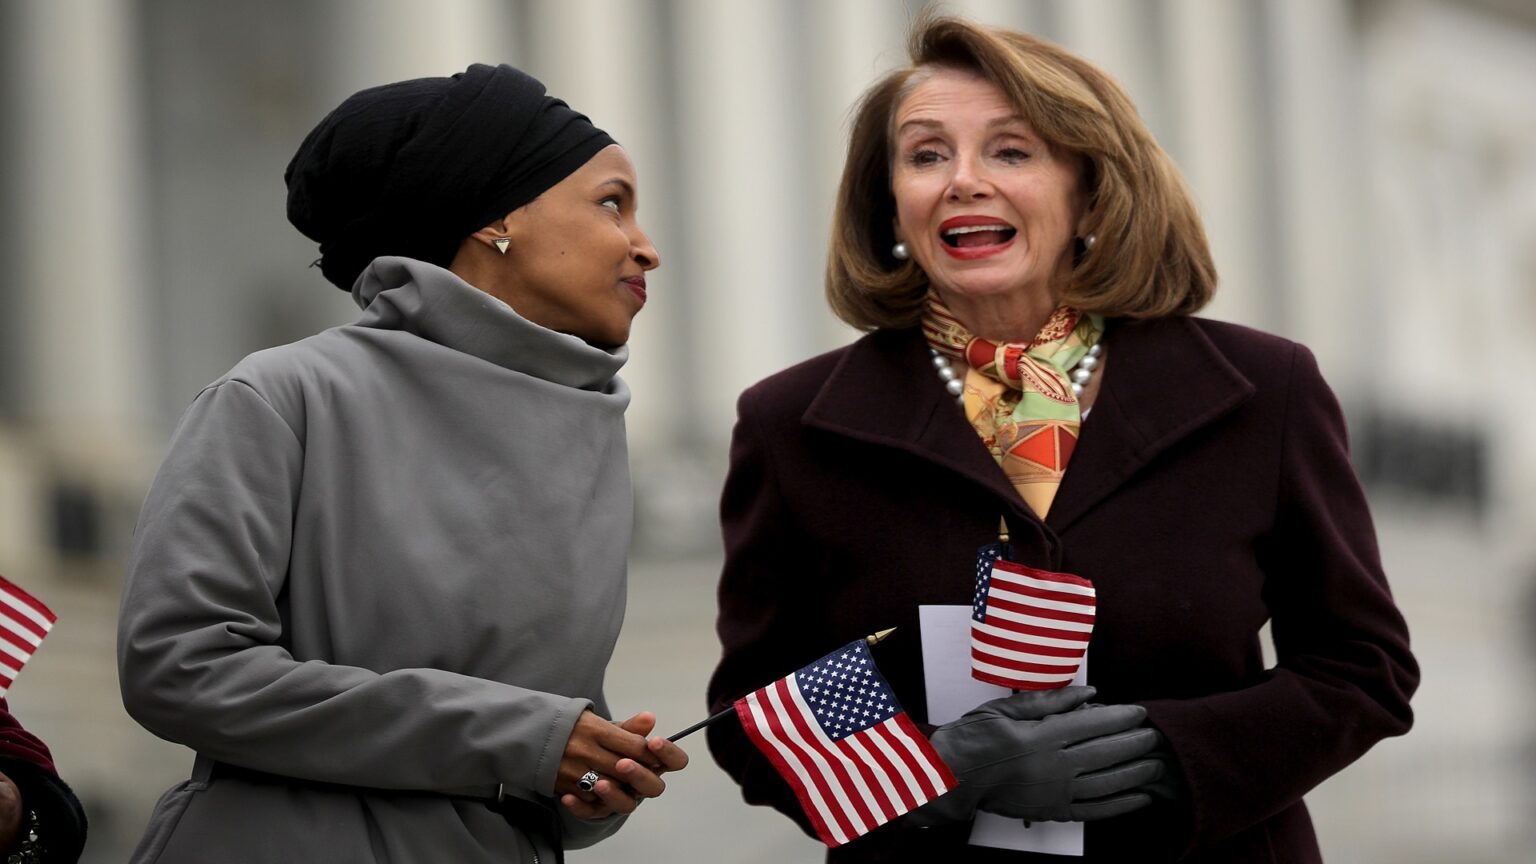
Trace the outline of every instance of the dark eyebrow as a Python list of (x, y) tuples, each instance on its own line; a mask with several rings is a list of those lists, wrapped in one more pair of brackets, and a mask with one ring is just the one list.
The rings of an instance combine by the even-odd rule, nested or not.
[(618, 186), (624, 194), (631, 198), (635, 197), (635, 190), (633, 184), (626, 179), (621, 177), (614, 177), (600, 183), (598, 187), (600, 189), (607, 186), (614, 185)]

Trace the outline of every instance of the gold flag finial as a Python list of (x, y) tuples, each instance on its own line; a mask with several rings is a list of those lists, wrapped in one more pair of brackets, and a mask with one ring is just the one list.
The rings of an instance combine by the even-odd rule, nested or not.
[(889, 636), (896, 629), (894, 627), (878, 631), (866, 637), (864, 641), (871, 647), (879, 643)]

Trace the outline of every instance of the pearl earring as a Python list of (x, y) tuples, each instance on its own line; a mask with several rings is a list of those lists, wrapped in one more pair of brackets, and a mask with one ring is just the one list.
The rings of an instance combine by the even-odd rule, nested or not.
[(905, 242), (899, 241), (892, 246), (892, 254), (896, 259), (904, 261), (909, 259), (910, 255), (910, 250)]
[(1082, 238), (1086, 250), (1092, 250), (1095, 246), (1097, 241), (1096, 234), (1091, 233)]
[(492, 241), (500, 253), (500, 254), (505, 255), (509, 246), (510, 238), (506, 237), (498, 237)]

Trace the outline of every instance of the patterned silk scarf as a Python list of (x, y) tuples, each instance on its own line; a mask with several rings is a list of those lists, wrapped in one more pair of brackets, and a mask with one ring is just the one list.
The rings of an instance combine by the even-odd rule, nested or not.
[(1068, 373), (1099, 338), (1104, 328), (1102, 316), (1081, 313), (1064, 305), (1056, 309), (1033, 340), (1027, 343), (996, 343), (971, 335), (933, 292), (929, 292), (923, 324), (924, 335), (935, 350), (966, 365), (963, 400), (965, 415), (1026, 503), (1042, 518), (1046, 517), (1078, 439), (1082, 419), (1078, 402), (1072, 391)]

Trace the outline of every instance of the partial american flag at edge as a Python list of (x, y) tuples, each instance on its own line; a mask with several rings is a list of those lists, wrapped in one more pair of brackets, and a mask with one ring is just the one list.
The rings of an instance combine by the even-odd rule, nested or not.
[(752, 742), (768, 757), (795, 792), (820, 838), (830, 847), (840, 846), (956, 787), (956, 779), (929, 742), (906, 715), (874, 663), (865, 641), (852, 642), (793, 673), (736, 701), (735, 710)]
[(998, 544), (984, 545), (978, 553), (972, 622), (972, 676), (981, 681), (1015, 689), (1040, 690), (1064, 687), (1072, 681), (1087, 650), (1096, 616), (1096, 592), (1090, 580), (1073, 575), (1040, 570), (1006, 560)]
[(39, 646), (56, 621), (56, 615), (42, 603), (0, 575), (0, 698), (3, 698), (22, 668)]

